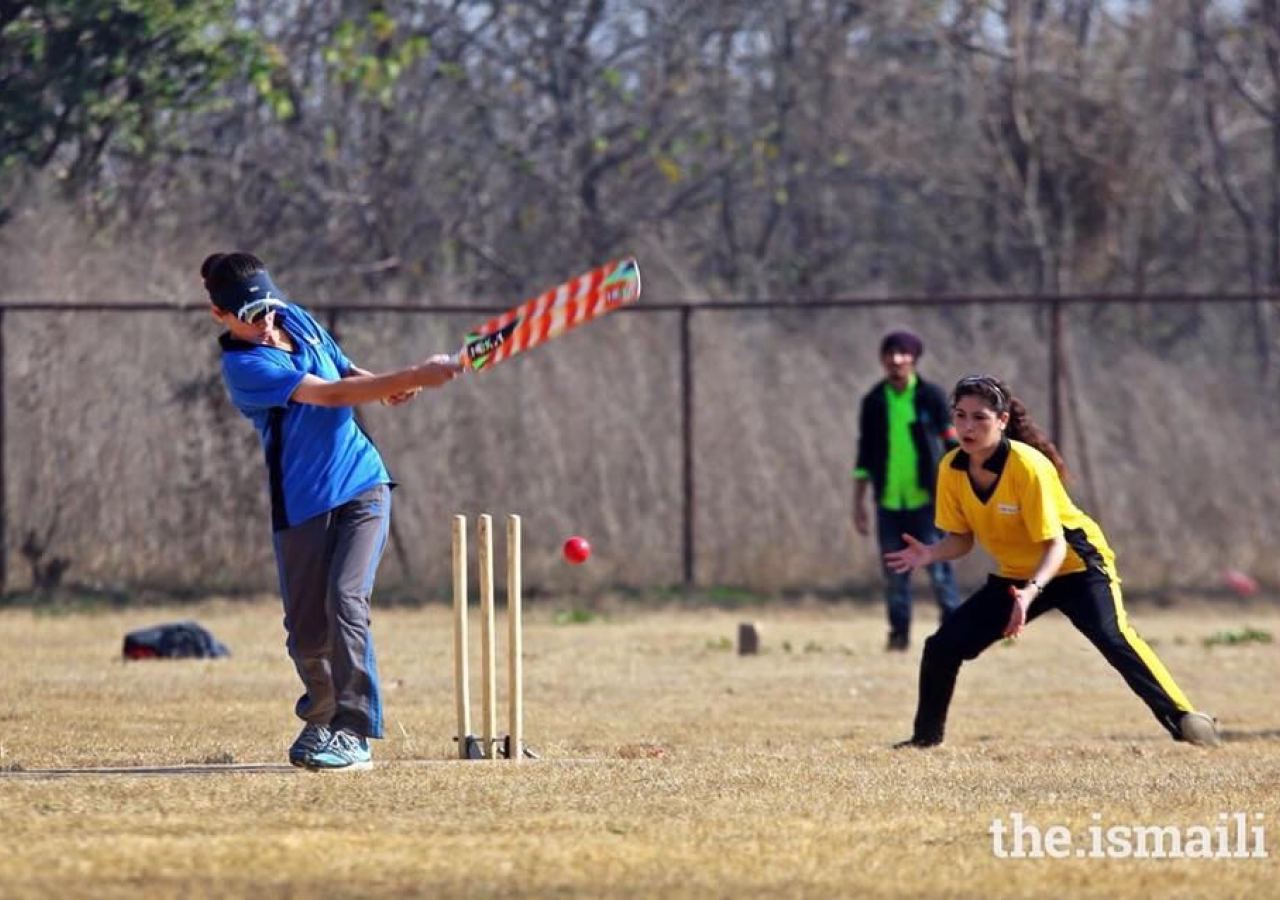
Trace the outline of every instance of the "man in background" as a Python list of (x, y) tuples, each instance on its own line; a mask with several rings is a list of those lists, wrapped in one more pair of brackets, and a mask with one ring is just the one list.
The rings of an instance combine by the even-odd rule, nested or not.
[[(919, 377), (915, 367), (924, 350), (922, 339), (910, 331), (898, 330), (883, 336), (879, 355), (886, 375), (861, 400), (853, 500), (853, 523), (858, 535), (870, 534), (865, 495), (869, 484), (873, 488), (876, 512), (876, 531), (881, 554), (905, 548), (904, 533), (926, 543), (941, 538), (934, 523), (934, 496), (937, 464), (944, 452), (957, 444), (944, 389)], [(886, 650), (905, 651), (910, 645), (911, 603), (909, 573), (894, 573), (882, 565), (885, 578), (889, 633)], [(943, 621), (959, 603), (953, 568), (949, 562), (939, 562), (926, 567)]]

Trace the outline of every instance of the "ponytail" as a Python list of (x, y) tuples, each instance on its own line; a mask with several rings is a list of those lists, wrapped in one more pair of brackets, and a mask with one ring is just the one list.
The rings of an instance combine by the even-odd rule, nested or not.
[(1018, 440), (1036, 448), (1050, 460), (1057, 470), (1061, 479), (1065, 481), (1070, 480), (1070, 474), (1064, 460), (1055, 445), (1040, 429), (1030, 417), (1022, 401), (1010, 394), (1009, 417), (1006, 433), (1011, 439)]

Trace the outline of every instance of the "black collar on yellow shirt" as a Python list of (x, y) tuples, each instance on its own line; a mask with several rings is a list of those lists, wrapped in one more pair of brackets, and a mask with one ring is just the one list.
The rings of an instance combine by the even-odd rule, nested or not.
[[(1010, 443), (1008, 437), (1002, 437), (998, 446), (983, 464), (983, 468), (998, 474), (1002, 472), (1008, 459), (1010, 451)], [(963, 471), (968, 471), (970, 456), (963, 450), (959, 450), (955, 455), (950, 464), (952, 468)]]

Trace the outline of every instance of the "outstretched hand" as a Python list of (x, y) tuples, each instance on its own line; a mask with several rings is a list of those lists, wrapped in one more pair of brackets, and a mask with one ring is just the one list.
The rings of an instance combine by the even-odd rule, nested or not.
[(906, 573), (916, 568), (928, 565), (932, 560), (932, 550), (931, 545), (925, 544), (908, 534), (902, 534), (903, 539), (907, 545), (902, 549), (885, 553), (884, 560), (887, 567), (893, 572), (900, 574)]
[(436, 388), (458, 377), (466, 369), (458, 355), (444, 354), (436, 354), (414, 367), (414, 376), (419, 385), (383, 397), (380, 402), (386, 406), (398, 406), (414, 398), (425, 388)]
[(1026, 624), (1027, 612), (1030, 604), (1035, 596), (1035, 592), (1029, 588), (1020, 588), (1015, 585), (1010, 585), (1009, 591), (1013, 600), (1009, 619), (1002, 633), (1005, 638), (1017, 638)]

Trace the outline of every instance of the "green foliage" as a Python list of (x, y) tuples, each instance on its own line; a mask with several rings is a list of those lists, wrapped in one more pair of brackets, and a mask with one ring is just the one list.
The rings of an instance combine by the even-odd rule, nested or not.
[(854, 655), (854, 651), (845, 644), (828, 645), (816, 640), (808, 640), (804, 646), (803, 652), (807, 654), (824, 654), (831, 653), (849, 656)]
[(297, 110), (292, 93), (289, 89), (288, 62), (282, 50), (276, 44), (262, 44), (249, 56), (248, 78), (251, 85), (279, 120), (287, 120), (295, 117)]
[(780, 648), (784, 654), (790, 654), (798, 652), (811, 655), (818, 654), (835, 654), (849, 656), (855, 655), (854, 650), (849, 646), (842, 644), (829, 645), (809, 638), (798, 651), (790, 639), (781, 641)]
[(553, 621), (558, 625), (585, 624), (592, 622), (595, 618), (595, 614), (590, 610), (579, 608), (572, 608), (570, 609), (562, 609), (555, 612)]
[(757, 604), (768, 599), (767, 595), (747, 588), (723, 585), (713, 585), (707, 589), (707, 599), (712, 603), (732, 606)]
[(354, 87), (363, 95), (372, 98), (384, 107), (389, 108), (393, 105), (395, 84), (412, 64), (426, 55), (429, 49), (429, 41), (420, 34), (398, 39), (398, 25), (385, 11), (373, 10), (362, 23), (347, 19), (338, 24), (323, 55), (340, 83)]
[(1246, 627), (1233, 631), (1220, 631), (1203, 639), (1202, 643), (1205, 647), (1222, 646), (1233, 646), (1251, 643), (1260, 643), (1269, 644), (1274, 640), (1271, 633), (1267, 631), (1250, 627)]
[(256, 36), (235, 30), (232, 0), (46, 0), (8, 5), (0, 19), (0, 171), (24, 164), (40, 169), (59, 162), (59, 174), (73, 189), (90, 178), (103, 154), (116, 147), (140, 155), (162, 143), (171, 114), (201, 110), (214, 102), (220, 86), (250, 65), (262, 65)]

